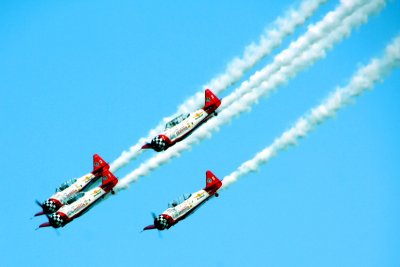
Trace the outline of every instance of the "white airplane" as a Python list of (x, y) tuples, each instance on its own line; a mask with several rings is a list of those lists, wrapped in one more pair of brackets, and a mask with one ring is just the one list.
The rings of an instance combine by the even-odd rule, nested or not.
[(217, 192), (222, 185), (222, 182), (210, 171), (206, 171), (206, 187), (203, 189), (189, 195), (184, 195), (179, 199), (169, 204), (169, 208), (162, 213), (158, 217), (153, 214), (154, 220), (154, 224), (147, 226), (142, 230), (149, 230), (154, 229), (163, 230), (168, 229), (172, 226), (176, 224), (187, 217), (195, 211), (202, 205), (212, 197), (214, 196), (219, 197)]
[(101, 174), (102, 184), (86, 192), (80, 192), (74, 196), (74, 200), (71, 204), (62, 206), (58, 211), (49, 215), (46, 215), (48, 219), (48, 222), (42, 223), (38, 228), (46, 227), (50, 227), (56, 228), (63, 227), (71, 221), (87, 212), (89, 210), (109, 193), (112, 192), (113, 194), (113, 189), (118, 182), (118, 180), (108, 169), (104, 169)]
[(93, 156), (93, 171), (79, 178), (69, 180), (61, 185), (56, 189), (56, 193), (48, 199), (42, 203), (35, 201), (42, 209), (42, 211), (35, 214), (35, 216), (46, 214), (50, 214), (55, 212), (63, 206), (71, 203), (76, 199), (76, 195), (80, 192), (90, 187), (93, 183), (97, 181), (101, 174), (103, 170), (109, 170), (109, 165), (99, 155), (95, 154)]
[(147, 149), (151, 148), (158, 152), (163, 151), (174, 145), (176, 143), (182, 140), (192, 133), (193, 131), (211, 118), (217, 114), (215, 110), (221, 105), (221, 101), (211, 90), (207, 89), (205, 91), (205, 105), (200, 109), (192, 113), (184, 114), (179, 116), (167, 123), (164, 131), (152, 139), (150, 143), (146, 143), (146, 144), (142, 146), (142, 149)]

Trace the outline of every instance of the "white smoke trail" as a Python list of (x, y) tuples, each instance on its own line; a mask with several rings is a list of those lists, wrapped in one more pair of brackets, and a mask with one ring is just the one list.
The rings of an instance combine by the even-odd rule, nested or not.
[(329, 12), (324, 18), (324, 19), (315, 25), (310, 26), (305, 34), (290, 44), (289, 48), (288, 48), (274, 58), (274, 62), (251, 76), (249, 80), (242, 83), (241, 86), (228, 96), (224, 98), (224, 106), (228, 106), (235, 102), (245, 94), (254, 88), (258, 86), (272, 75), (284, 67), (292, 63), (293, 59), (298, 58), (306, 49), (325, 38), (333, 30), (342, 27), (339, 34), (336, 36), (342, 36), (343, 32), (349, 29), (343, 23), (349, 16), (357, 10), (358, 13), (351, 15), (357, 21), (357, 16), (362, 15), (360, 9), (364, 8), (364, 9), (369, 10), (371, 6), (363, 6), (369, 1), (361, 0), (342, 1), (341, 5), (333, 11)]
[[(213, 131), (219, 130), (219, 127), (231, 121), (234, 117), (243, 112), (250, 110), (251, 106), (257, 102), (262, 96), (270, 92), (279, 86), (287, 82), (300, 71), (303, 70), (324, 56), (327, 50), (331, 49), (333, 45), (349, 35), (352, 29), (367, 21), (369, 15), (383, 7), (385, 2), (384, 0), (373, 0), (358, 8), (354, 12), (344, 19), (342, 19), (340, 24), (333, 22), (330, 13), (318, 24), (323, 23), (334, 23), (338, 26), (336, 28), (328, 27), (329, 31), (323, 32), (326, 36), (316, 43), (310, 45), (309, 49), (300, 54), (288, 61), (288, 65), (282, 67), (262, 82), (261, 85), (255, 88), (232, 104), (221, 111), (218, 117), (211, 120), (197, 130), (188, 138), (170, 148), (166, 151), (155, 156), (142, 164), (132, 172), (121, 179), (117, 187), (121, 189), (127, 186), (141, 177), (147, 175), (153, 170), (164, 164), (174, 157), (180, 156), (182, 151), (190, 149), (192, 145), (199, 142), (205, 138), (210, 137)], [(278, 58), (283, 54), (291, 54), (290, 49), (294, 48), (292, 46), (286, 50), (276, 57)], [(349, 6), (350, 1), (343, 4)], [(309, 31), (313, 31), (314, 27), (310, 27)], [(361, 1), (352, 1), (352, 3), (358, 3)]]
[(304, 24), (307, 19), (312, 16), (317, 9), (328, 0), (304, 0), (300, 5), (298, 9), (291, 9), (287, 11), (284, 17), (276, 19), (268, 29), (262, 34), (258, 43), (253, 43), (247, 46), (242, 57), (233, 59), (228, 65), (224, 73), (218, 76), (202, 87), (202, 90), (187, 100), (179, 106), (177, 112), (169, 117), (165, 117), (155, 128), (151, 130), (146, 138), (139, 139), (137, 143), (121, 154), (111, 165), (110, 170), (114, 172), (126, 165), (142, 153), (140, 149), (143, 144), (162, 130), (166, 122), (180, 114), (187, 113), (199, 108), (204, 101), (204, 88), (210, 88), (218, 95), (235, 83), (250, 69), (269, 54), (282, 43), (283, 39), (294, 32), (296, 28)]
[(224, 73), (213, 79), (208, 83), (202, 87), (202, 90), (192, 97), (185, 101), (178, 109), (177, 114), (186, 113), (190, 112), (200, 107), (204, 101), (204, 88), (211, 88), (217, 95), (221, 93), (230, 86), (240, 80), (245, 73), (261, 60), (271, 53), (273, 50), (281, 45), (284, 38), (292, 34), (296, 28), (304, 24), (307, 19), (312, 16), (317, 9), (328, 0), (306, 0), (302, 2), (297, 10), (292, 9), (287, 12), (284, 18), (279, 18), (272, 24), (272, 28), (266, 30), (261, 36), (258, 44), (252, 43), (246, 47), (242, 58), (235, 58), (227, 67)]
[(386, 47), (384, 56), (378, 59), (373, 59), (370, 64), (362, 68), (353, 76), (348, 85), (342, 88), (338, 88), (335, 92), (320, 105), (315, 108), (307, 115), (302, 117), (296, 122), (292, 128), (286, 131), (269, 146), (260, 152), (252, 159), (243, 163), (238, 169), (223, 179), (223, 190), (229, 186), (237, 181), (241, 177), (257, 170), (262, 165), (266, 163), (279, 152), (286, 149), (291, 146), (296, 144), (298, 140), (307, 136), (307, 134), (317, 126), (336, 114), (338, 110), (346, 106), (346, 104), (369, 89), (373, 88), (377, 82), (382, 81), (385, 76), (394, 68), (400, 66), (400, 35), (391, 44)]

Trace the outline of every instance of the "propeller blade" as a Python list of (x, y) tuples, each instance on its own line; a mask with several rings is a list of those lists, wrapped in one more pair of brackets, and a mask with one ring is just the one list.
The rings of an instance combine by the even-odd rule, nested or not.
[(146, 226), (145, 229), (144, 227), (142, 231), (156, 229), (155, 225), (150, 225), (148, 226)]
[(42, 208), (43, 208), (43, 207), (42, 203), (37, 200), (35, 200), (35, 203)]
[(37, 229), (46, 227), (50, 227), (52, 225), (48, 222), (44, 222), (46, 223), (43, 223), (40, 225), (39, 226)]
[(156, 220), (157, 216), (154, 212), (151, 213), (154, 220), (155, 218)]
[(38, 212), (33, 216), (36, 216), (34, 217), (39, 216), (44, 214), (43, 207), (42, 203), (41, 203), (37, 200), (35, 200), (35, 203), (42, 208), (42, 211)]
[(61, 235), (57, 228), (54, 228), (55, 231), (57, 236), (60, 236)]
[(152, 148), (152, 145), (149, 143), (147, 143), (140, 148), (142, 149), (148, 149)]

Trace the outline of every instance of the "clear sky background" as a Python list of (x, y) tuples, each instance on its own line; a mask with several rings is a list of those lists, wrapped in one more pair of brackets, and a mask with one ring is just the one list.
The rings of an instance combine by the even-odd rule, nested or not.
[[(269, 144), (285, 130), (338, 86), (345, 85), (358, 68), (372, 57), (381, 55), (385, 46), (400, 32), (400, 2), (391, 0), (382, 11), (340, 43), (321, 60), (266, 99), (206, 140), (117, 195), (106, 200), (56, 233), (52, 228), (34, 230), (45, 218), (29, 219), (38, 209), (33, 200), (49, 198), (60, 183), (91, 171), (93, 154), (98, 153), (111, 162), (143, 136), (164, 117), (175, 112), (177, 106), (224, 70), (228, 62), (241, 55), (248, 44), (257, 40), (265, 28), (290, 7), (299, 3), (292, 0), (270, 1), (203, 1), (195, 3), (184, 1), (5, 1), (0, 4), (0, 97), (2, 183), (0, 233), (1, 266), (324, 266), (400, 266), (400, 151), (400, 73), (397, 69), (372, 91), (366, 93), (294, 147), (280, 154), (257, 172), (243, 178), (188, 218), (159, 236), (158, 231), (140, 232), (143, 227), (152, 223), (151, 212), (162, 213), (168, 202), (182, 194), (196, 191), (205, 186), (205, 171), (210, 168), (221, 179)], [(278, 53), (304, 32), (309, 23), (316, 22), (339, 2), (330, 0), (273, 54)], [(156, 152), (148, 151), (115, 174), (122, 177)], [(273, 60), (272, 54), (249, 72), (244, 79)], [(223, 97), (233, 90), (235, 86), (224, 93)]]

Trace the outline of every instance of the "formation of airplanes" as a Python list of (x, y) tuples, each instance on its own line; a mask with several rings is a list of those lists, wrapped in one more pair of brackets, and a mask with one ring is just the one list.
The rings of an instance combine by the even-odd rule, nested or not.
[(76, 179), (72, 179), (62, 184), (56, 188), (56, 193), (48, 199), (42, 203), (36, 202), (43, 210), (35, 214), (35, 216), (39, 216), (45, 214), (51, 214), (59, 210), (62, 206), (70, 204), (76, 200), (79, 193), (83, 191), (99, 179), (104, 170), (108, 170), (109, 166), (99, 155), (95, 154), (93, 157), (93, 170), (92, 172), (81, 177)]
[[(43, 223), (38, 227), (49, 227), (58, 228), (64, 226), (76, 218), (82, 215), (89, 210), (109, 193), (114, 191), (112, 190), (118, 182), (118, 179), (109, 170), (109, 165), (99, 156), (96, 153), (93, 157), (94, 167), (92, 172), (80, 178), (68, 181), (57, 188), (56, 193), (47, 200), (42, 203), (37, 201), (37, 203), (43, 210), (35, 214), (35, 216), (46, 215), (48, 222)], [(101, 179), (101, 184), (98, 186), (90, 186)]]
[[(57, 228), (62, 227), (84, 214), (96, 205), (110, 193), (114, 193), (114, 189), (118, 182), (118, 178), (111, 172), (109, 164), (98, 155), (94, 153), (93, 158), (93, 171), (79, 178), (69, 180), (56, 188), (56, 193), (43, 202), (35, 201), (41, 209), (35, 216), (45, 215), (48, 221), (40, 224), (38, 228), (49, 227)], [(186, 138), (199, 127), (217, 114), (216, 110), (221, 106), (221, 101), (211, 90), (205, 89), (205, 103), (202, 108), (191, 113), (181, 115), (167, 123), (164, 131), (156, 136), (148, 143), (142, 146), (142, 149), (152, 149), (157, 152), (164, 151), (178, 142)], [(169, 208), (158, 216), (153, 214), (154, 221), (152, 225), (147, 226), (143, 230), (157, 229), (162, 230), (168, 229), (190, 215), (210, 199), (214, 196), (218, 196), (218, 190), (222, 187), (222, 182), (210, 171), (206, 171), (206, 187), (189, 195), (184, 195), (178, 199), (169, 204)]]

